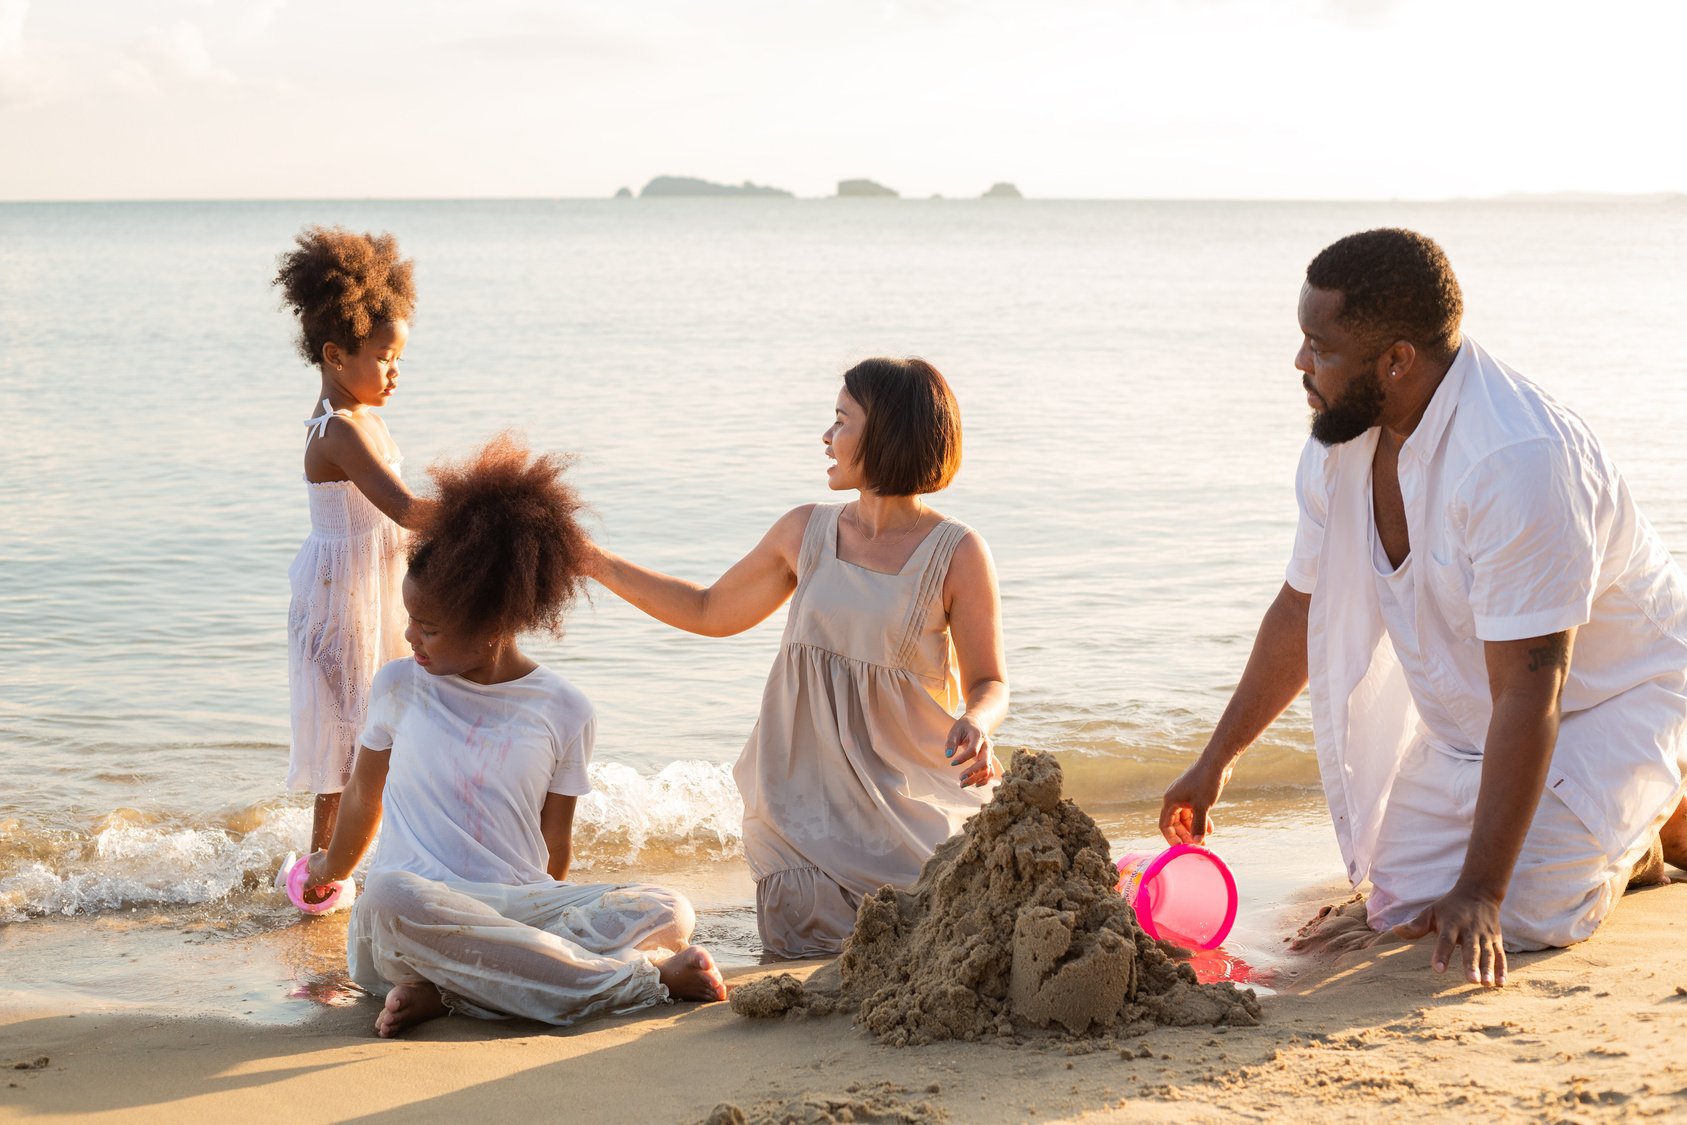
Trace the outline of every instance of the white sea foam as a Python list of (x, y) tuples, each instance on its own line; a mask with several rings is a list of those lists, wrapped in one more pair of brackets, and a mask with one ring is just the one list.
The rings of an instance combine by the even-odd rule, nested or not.
[[(0, 924), (34, 917), (96, 913), (141, 905), (178, 906), (238, 900), (243, 895), (267, 893), (275, 869), (286, 852), (307, 850), (311, 818), (308, 807), (271, 804), (238, 819), (253, 826), (244, 832), (219, 825), (137, 823), (137, 814), (112, 814), (92, 833), (31, 838), (32, 857), (8, 864), (0, 851)], [(590, 767), (593, 790), (576, 808), (575, 869), (634, 861), (649, 851), (658, 850), (706, 861), (738, 856), (742, 804), (726, 765), (680, 760), (647, 777), (626, 764), (602, 763)], [(21, 836), (28, 829), (14, 820), (7, 835)]]
[(648, 777), (622, 764), (595, 764), (591, 769), (593, 792), (580, 800), (576, 812), (577, 866), (585, 868), (600, 860), (634, 861), (644, 849), (657, 844), (678, 854), (726, 857), (740, 854), (742, 802), (728, 766), (700, 761), (677, 761)]
[(221, 827), (136, 825), (119, 819), (89, 836), (51, 842), (46, 859), (26, 862), (0, 877), (0, 922), (15, 922), (33, 916), (92, 913), (145, 904), (189, 905), (225, 900), (256, 883), (265, 886), (280, 857), (300, 840), (308, 840), (310, 816), (308, 809), (276, 806), (249, 832), (236, 832)]

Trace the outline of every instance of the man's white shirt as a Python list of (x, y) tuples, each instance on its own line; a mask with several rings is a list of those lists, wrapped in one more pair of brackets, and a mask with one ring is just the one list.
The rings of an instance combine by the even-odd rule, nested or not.
[(1630, 847), (1666, 804), (1679, 799), (1687, 756), (1687, 579), (1635, 505), (1622, 478), (1582, 420), (1467, 339), (1399, 456), (1399, 478), (1411, 541), (1410, 558), (1394, 581), (1415, 626), (1406, 653), (1394, 650), (1379, 595), (1371, 503), (1371, 466), (1380, 431), (1331, 447), (1309, 439), (1296, 477), (1300, 519), (1286, 581), (1311, 599), (1307, 654), (1315, 735), (1323, 781), (1350, 878), (1355, 885), (1366, 879), (1389, 790), (1405, 750), (1419, 738), (1457, 755), (1482, 755), (1492, 708), (1483, 642), (1520, 640), (1577, 628), (1558, 741), (1547, 783), (1614, 857)]

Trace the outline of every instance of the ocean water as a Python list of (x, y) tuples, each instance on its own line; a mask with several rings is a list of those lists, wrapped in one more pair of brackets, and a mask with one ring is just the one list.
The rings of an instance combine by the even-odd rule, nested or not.
[[(1294, 526), (1293, 469), (1307, 429), (1293, 308), (1306, 260), (1336, 236), (1377, 225), (1410, 225), (1442, 241), (1465, 286), (1468, 332), (1591, 420), (1672, 550), (1687, 557), (1687, 357), (1676, 336), (1687, 315), (1687, 206), (1679, 202), (1352, 204), (674, 199), (597, 201), (0, 204), (0, 756), (0, 924), (14, 939), (44, 925), (87, 933), (127, 916), (247, 932), (299, 925), (266, 888), (278, 860), (308, 836), (307, 797), (282, 790), (287, 753), (286, 566), (308, 528), (299, 454), (316, 387), (270, 284), (276, 257), (308, 222), (391, 230), (418, 262), (419, 311), (388, 420), (416, 485), (430, 462), (514, 426), (539, 448), (571, 451), (603, 542), (639, 562), (703, 581), (731, 565), (787, 507), (827, 498), (820, 440), (843, 369), (868, 354), (921, 354), (947, 373), (965, 413), (965, 467), (936, 506), (982, 532), (999, 567), (1014, 709), (997, 742), (1060, 753), (1075, 795), (1122, 847), (1151, 841), (1159, 791), (1202, 744), (1243, 666), (1258, 618), (1279, 584)], [(699, 899), (701, 930), (731, 961), (757, 952), (729, 768), (752, 724), (783, 614), (736, 638), (709, 641), (668, 630), (601, 592), (572, 615), (566, 636), (529, 647), (587, 691), (600, 713), (594, 796), (582, 802), (577, 849), (582, 878), (669, 878)], [(1240, 765), (1214, 842), (1238, 870), (1246, 903), (1237, 948), (1268, 957), (1288, 911), (1339, 883), (1340, 867), (1322, 811), (1305, 707), (1297, 705)]]

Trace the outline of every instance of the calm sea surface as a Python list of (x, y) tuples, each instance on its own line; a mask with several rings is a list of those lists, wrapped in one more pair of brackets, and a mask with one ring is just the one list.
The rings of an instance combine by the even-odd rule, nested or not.
[[(572, 451), (603, 542), (637, 561), (702, 581), (724, 570), (789, 506), (827, 498), (820, 440), (843, 369), (868, 354), (919, 354), (950, 378), (965, 412), (965, 466), (936, 506), (980, 529), (1000, 567), (1014, 708), (998, 742), (1060, 752), (1073, 793), (1122, 844), (1149, 838), (1159, 790), (1203, 740), (1241, 670), (1259, 616), (1279, 584), (1294, 525), (1293, 468), (1307, 428), (1293, 308), (1306, 260), (1336, 236), (1376, 225), (1410, 225), (1442, 241), (1464, 283), (1469, 334), (1587, 417), (1627, 472), (1636, 497), (1677, 555), (1687, 557), (1687, 350), (1687, 204), (1306, 204), (920, 201), (649, 200), (607, 201), (0, 205), (0, 755), (0, 929), (141, 910), (258, 928), (296, 922), (263, 888), (280, 855), (306, 839), (305, 798), (287, 793), (286, 567), (308, 528), (299, 457), (317, 376), (297, 359), (271, 282), (276, 256), (308, 222), (391, 230), (416, 260), (420, 302), (398, 392), (384, 412), (417, 486), (428, 463), (515, 426), (538, 448)], [(579, 851), (598, 877), (661, 876), (695, 889), (706, 935), (743, 957), (755, 950), (729, 767), (752, 725), (783, 615), (733, 640), (706, 640), (667, 630), (601, 592), (571, 618), (566, 638), (530, 646), (586, 691), (599, 709), (598, 793), (582, 806)], [(1307, 718), (1298, 706), (1238, 770), (1222, 848), (1241, 872), (1260, 949), (1284, 900), (1341, 876), (1317, 795)]]

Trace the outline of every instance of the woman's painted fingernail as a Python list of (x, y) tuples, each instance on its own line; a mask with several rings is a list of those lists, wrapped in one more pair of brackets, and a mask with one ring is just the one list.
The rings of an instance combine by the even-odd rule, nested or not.
[(953, 747), (951, 747), (946, 749), (946, 757), (952, 758), (955, 752)]

